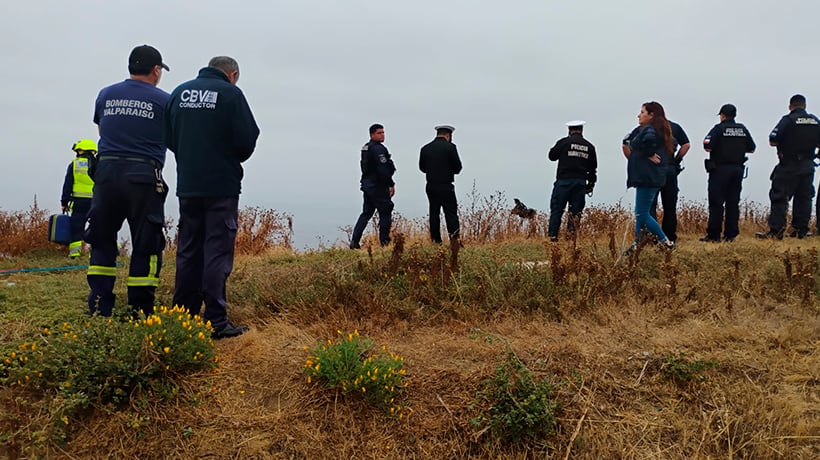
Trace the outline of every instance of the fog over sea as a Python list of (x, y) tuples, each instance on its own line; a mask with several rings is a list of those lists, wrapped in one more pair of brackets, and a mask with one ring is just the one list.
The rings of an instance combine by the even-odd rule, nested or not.
[[(766, 136), (786, 111), (789, 97), (800, 92), (808, 98), (808, 111), (820, 111), (820, 60), (816, 59), (816, 32), (804, 18), (820, 17), (820, 2), (747, 0), (666, 2), (585, 0), (566, 2), (521, 1), (497, 3), (461, 0), (398, 2), (309, 0), (302, 2), (195, 2), (147, 0), (138, 3), (46, 0), (39, 2), (11, 2), (4, 6), (5, 25), (0, 32), (12, 70), (0, 74), (0, 130), (4, 143), (0, 209), (26, 210), (37, 196), (38, 204), (57, 213), (63, 176), (73, 155), (69, 147), (80, 138), (97, 139), (92, 117), (94, 101), (100, 88), (127, 78), (127, 55), (134, 46), (146, 43), (159, 49), (170, 68), (158, 86), (168, 92), (190, 78), (216, 54), (236, 57), (242, 71), (239, 86), (247, 96), (261, 130), (257, 151), (246, 163), (241, 205), (275, 209), (294, 216), (294, 248), (301, 249), (333, 244), (347, 239), (340, 227), (352, 226), (361, 210), (359, 151), (374, 121), (386, 126), (386, 144), (397, 166), (395, 210), (408, 218), (421, 218), (428, 213), (423, 178), (417, 167), (419, 148), (433, 138), (435, 124), (452, 124), (464, 168), (455, 185), (464, 206), (473, 187), (484, 196), (503, 190), (511, 206), (514, 196), (538, 210), (547, 210), (556, 164), (546, 159), (549, 146), (566, 134), (566, 120), (586, 119), (585, 136), (598, 148), (599, 180), (589, 205), (621, 203), (630, 209), (634, 192), (626, 189), (626, 163), (620, 149), (622, 137), (634, 127), (642, 102), (661, 101), (670, 119), (682, 124), (693, 144), (680, 177), (680, 199), (705, 203), (707, 182), (701, 140), (717, 121), (720, 105), (733, 102), (738, 108), (737, 120), (747, 125), (759, 147), (749, 161), (742, 198), (768, 206), (769, 175), (777, 159)], [(176, 184), (174, 158), (170, 154), (164, 176), (172, 187)], [(171, 194), (166, 213), (176, 220), (178, 204)]]

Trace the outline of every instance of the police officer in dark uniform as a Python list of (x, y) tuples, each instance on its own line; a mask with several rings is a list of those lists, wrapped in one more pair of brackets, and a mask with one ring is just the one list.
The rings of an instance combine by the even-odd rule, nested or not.
[(557, 241), (560, 227), (565, 207), (569, 204), (570, 217), (567, 223), (567, 229), (569, 233), (574, 233), (585, 205), (585, 194), (593, 191), (596, 181), (597, 159), (595, 147), (583, 137), (583, 127), (585, 121), (577, 120), (566, 123), (568, 130), (568, 136), (558, 140), (554, 146), (549, 150), (548, 157), (550, 161), (558, 161), (557, 171), (550, 202), (550, 215), (548, 229), (548, 236), (551, 241)]
[(748, 129), (742, 124), (735, 121), (737, 110), (733, 104), (725, 104), (719, 110), (720, 123), (713, 127), (703, 141), (704, 150), (711, 156), (705, 160), (706, 170), (709, 176), (708, 187), (709, 217), (705, 236), (699, 239), (705, 242), (719, 242), (723, 225), (725, 205), (725, 226), (723, 230), (724, 241), (733, 241), (738, 234), (739, 206), (746, 154), (754, 153), (756, 146)]
[[(651, 206), (649, 213), (655, 219), (657, 215), (657, 203), (659, 194), (663, 206), (664, 214), (661, 224), (664, 234), (673, 242), (677, 240), (677, 221), (676, 210), (679, 190), (678, 183), (678, 176), (683, 169), (682, 161), (690, 149), (690, 141), (686, 133), (678, 123), (669, 120), (673, 138), (675, 150), (669, 159), (666, 171), (666, 182), (660, 189)], [(630, 151), (629, 143), (640, 130), (640, 126), (634, 129), (623, 139), (622, 148), (625, 157), (629, 158)]]
[(452, 141), (452, 135), (455, 129), (452, 125), (440, 125), (435, 127), (436, 136), (432, 141), (421, 148), (420, 153), (419, 168), (426, 176), (426, 193), (429, 204), (429, 223), (431, 240), (438, 244), (442, 243), (440, 224), (440, 213), (443, 208), (447, 232), (451, 240), (458, 239), (460, 232), (460, 228), (457, 210), (457, 200), (454, 187), (454, 175), (459, 174), (463, 168), (456, 146)]
[(94, 173), (94, 190), (85, 240), (91, 244), (91, 258), (87, 276), (90, 291), (88, 301), (89, 313), (111, 316), (115, 298), (113, 292), (116, 276), (116, 258), (118, 254), (117, 234), (126, 219), (131, 232), (132, 249), (127, 287), (128, 303), (136, 313), (150, 314), (154, 311), (155, 290), (158, 285), (165, 239), (163, 230), (165, 225), (164, 204), (168, 189), (162, 177), (166, 148), (163, 134), (165, 107), (169, 94), (157, 87), (164, 70), (169, 70), (157, 49), (143, 44), (133, 49), (129, 57), (130, 78), (102, 89), (97, 97), (93, 121), (99, 126), (98, 164)]
[(772, 186), (769, 193), (771, 204), (769, 220), (769, 231), (755, 234), (759, 238), (773, 238), (782, 239), (785, 233), (788, 202), (793, 199), (792, 225), (793, 231), (792, 235), (803, 239), (808, 233), (814, 189), (813, 179), (814, 173), (813, 161), (820, 143), (820, 123), (815, 115), (807, 113), (805, 97), (798, 94), (791, 97), (789, 104), (790, 113), (782, 117), (769, 136), (770, 145), (776, 147), (779, 160), (771, 175)]
[(362, 172), (360, 183), (363, 194), (363, 206), (362, 211), (354, 227), (350, 244), (351, 249), (360, 249), (360, 241), (365, 228), (368, 222), (377, 210), (379, 215), (379, 240), (382, 247), (390, 243), (390, 230), (392, 222), (392, 212), (394, 205), (391, 199), (395, 192), (395, 184), (392, 177), (396, 169), (389, 152), (383, 144), (385, 137), (384, 127), (380, 124), (373, 124), (369, 129), (370, 139), (361, 149), (360, 167)]

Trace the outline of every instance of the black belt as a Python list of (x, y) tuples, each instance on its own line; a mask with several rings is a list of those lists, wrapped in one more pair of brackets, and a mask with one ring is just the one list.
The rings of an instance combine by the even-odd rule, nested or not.
[(119, 160), (132, 161), (150, 164), (156, 168), (162, 170), (163, 166), (160, 162), (154, 159), (144, 157), (128, 156), (106, 155), (98, 158), (98, 161), (113, 160)]

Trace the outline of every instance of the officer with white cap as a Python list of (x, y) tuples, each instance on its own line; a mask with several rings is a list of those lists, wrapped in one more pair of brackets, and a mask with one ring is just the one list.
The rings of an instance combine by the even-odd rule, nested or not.
[(436, 136), (431, 142), (422, 147), (420, 153), (419, 168), (426, 176), (426, 192), (429, 203), (429, 219), (431, 240), (439, 245), (442, 241), (440, 226), (440, 212), (443, 207), (447, 231), (451, 240), (458, 239), (460, 231), (459, 222), (457, 211), (457, 200), (454, 187), (454, 176), (462, 171), (462, 165), (456, 146), (452, 141), (452, 135), (455, 129), (452, 125), (443, 124), (435, 126)]
[(568, 130), (568, 136), (558, 140), (549, 151), (548, 157), (550, 161), (557, 161), (558, 165), (550, 202), (550, 216), (548, 228), (548, 235), (551, 241), (557, 241), (560, 227), (565, 208), (569, 204), (570, 217), (567, 224), (567, 231), (573, 234), (580, 220), (582, 211), (585, 206), (585, 193), (592, 193), (596, 181), (597, 159), (595, 147), (583, 137), (583, 127), (586, 122), (582, 120), (574, 120), (566, 123)]

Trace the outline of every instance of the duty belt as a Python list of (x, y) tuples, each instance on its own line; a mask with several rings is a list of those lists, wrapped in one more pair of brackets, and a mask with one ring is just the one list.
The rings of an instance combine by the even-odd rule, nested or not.
[(119, 160), (132, 161), (144, 163), (151, 165), (157, 169), (162, 170), (163, 166), (158, 160), (145, 157), (129, 156), (109, 155), (98, 157), (98, 161), (115, 160)]
[(99, 161), (110, 160), (117, 160), (132, 161), (149, 164), (154, 167), (156, 182), (155, 186), (157, 193), (161, 194), (166, 192), (166, 186), (161, 175), (163, 166), (161, 163), (153, 159), (144, 157), (128, 156), (107, 155), (99, 158)]

